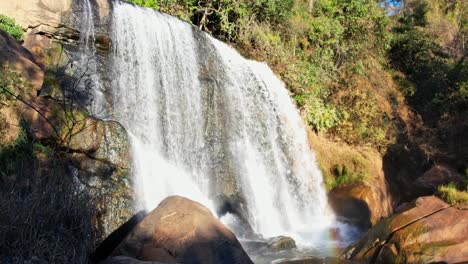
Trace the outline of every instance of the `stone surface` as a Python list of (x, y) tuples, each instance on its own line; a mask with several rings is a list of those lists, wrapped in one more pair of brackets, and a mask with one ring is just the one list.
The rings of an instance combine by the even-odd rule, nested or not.
[(130, 145), (127, 133), (124, 127), (120, 123), (113, 121), (102, 121), (98, 120), (96, 133), (97, 133), (99, 140), (98, 139), (99, 144), (96, 151), (91, 154), (91, 157), (98, 160), (103, 160), (119, 168), (130, 169), (129, 159)]
[[(86, 115), (86, 113), (76, 110), (70, 110), (65, 107), (43, 97), (39, 97), (34, 104), (40, 111), (30, 108), (25, 111), (24, 116), (29, 125), (30, 132), (35, 139), (46, 142), (52, 142), (69, 151), (86, 154), (90, 158), (109, 164), (117, 168), (127, 169), (130, 168), (129, 145), (128, 136), (126, 131), (122, 125), (114, 121), (104, 121)], [(89, 166), (84, 163), (83, 166)]]
[(345, 175), (355, 177), (353, 184), (349, 183), (331, 184), (333, 186), (328, 195), (329, 203), (340, 220), (346, 221), (359, 226), (363, 229), (366, 229), (378, 222), (382, 218), (388, 216), (393, 212), (394, 200), (390, 192), (389, 186), (385, 177), (382, 158), (381, 154), (370, 148), (363, 146), (352, 146), (342, 142), (338, 142), (328, 139), (321, 134), (317, 134), (307, 127), (308, 140), (311, 147), (317, 155), (317, 160), (322, 171), (325, 183), (337, 183), (337, 178), (341, 177)]
[(306, 257), (304, 258), (300, 258), (288, 260), (283, 260), (275, 262), (275, 264), (358, 264), (357, 262), (346, 260), (335, 258), (328, 257), (324, 259), (322, 258), (310, 257)]
[(137, 260), (133, 258), (122, 256), (115, 256), (117, 257), (113, 257), (103, 262), (100, 263), (105, 264), (167, 264), (167, 262), (162, 263), (164, 262), (149, 261), (145, 261)]
[[(81, 1), (63, 0), (23, 0), (21, 1), (0, 1), (0, 9), (2, 14), (15, 19), (16, 23), (25, 29), (28, 34), (38, 34), (43, 35), (60, 40), (77, 40), (79, 37), (78, 21), (82, 16), (83, 9), (80, 5)], [(104, 38), (107, 34), (109, 20), (110, 6), (108, 0), (98, 0), (91, 3), (95, 3), (94, 7), (97, 11), (94, 18), (97, 34), (100, 38)]]
[(389, 215), (392, 211), (391, 204), (387, 195), (386, 196), (382, 190), (385, 186), (362, 184), (353, 184), (349, 185), (339, 186), (330, 191), (328, 195), (330, 205), (338, 217), (342, 218), (342, 220), (354, 225), (363, 230), (367, 229), (374, 225), (382, 218)]
[(268, 244), (268, 247), (274, 251), (277, 251), (288, 250), (296, 248), (296, 244), (294, 239), (290, 237), (283, 236), (279, 236), (271, 239)]
[(459, 182), (463, 181), (463, 177), (454, 169), (446, 165), (439, 164), (435, 164), (421, 176), (417, 178), (414, 184), (416, 187), (420, 188), (427, 193), (432, 193), (437, 190), (438, 186), (452, 182)]
[(10, 70), (19, 74), (23, 81), (27, 81), (28, 85), (31, 89), (30, 91), (21, 91), (30, 96), (35, 97), (36, 91), (40, 90), (42, 86), (44, 78), (44, 71), (37, 65), (33, 56), (28, 50), (23, 47), (12, 37), (4, 31), (0, 29), (0, 68)]
[(366, 233), (362, 238), (348, 247), (343, 253), (343, 257), (354, 260), (362, 260), (367, 262), (388, 263), (428, 263), (435, 262), (460, 263), (468, 259), (468, 253), (466, 249), (468, 245), (468, 209), (452, 207), (434, 196), (417, 198), (411, 205), (401, 209), (402, 212), (385, 219), (380, 222)]
[[(4, 31), (0, 29), (0, 69), (2, 77), (0, 78), (5, 78), (4, 74), (8, 75), (8, 78), (17, 78), (12, 76), (12, 74), (18, 74), (21, 81), (28, 83), (19, 90), (14, 91), (16, 95), (21, 95), (26, 101), (34, 100), (38, 91), (40, 90), (44, 79), (44, 71), (36, 64), (33, 56), (29, 51), (18, 44), (16, 40)], [(21, 114), (25, 110), (25, 105), (19, 102), (10, 102), (0, 107), (0, 130), (1, 142), (4, 144), (11, 144), (16, 140), (19, 134), (19, 126)]]
[(212, 214), (207, 208), (198, 203), (179, 196), (170, 196), (161, 202), (158, 207), (146, 216), (114, 251), (110, 257), (124, 256), (143, 261), (158, 261), (171, 263), (253, 263), (245, 252), (234, 234), (217, 219)]

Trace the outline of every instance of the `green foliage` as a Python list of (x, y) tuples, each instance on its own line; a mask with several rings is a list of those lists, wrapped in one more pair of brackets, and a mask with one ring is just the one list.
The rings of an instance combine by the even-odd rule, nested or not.
[(306, 93), (308, 94), (294, 96), (296, 101), (303, 111), (303, 113), (305, 116), (305, 121), (315, 129), (318, 131), (325, 131), (336, 126), (340, 123), (342, 119), (342, 115), (338, 109), (334, 105), (330, 104), (325, 104), (322, 99), (318, 97), (313, 93)]
[(24, 33), (21, 27), (17, 25), (16, 25), (14, 20), (3, 15), (0, 15), (0, 28), (4, 30), (19, 41), (22, 41), (24, 37), (23, 35)]
[(262, 0), (254, 1), (232, 0), (215, 0), (211, 1), (201, 0), (131, 0), (129, 1), (141, 6), (148, 7), (167, 12), (189, 21), (200, 28), (229, 40), (235, 39), (238, 32), (238, 23), (245, 18), (254, 19), (259, 22), (266, 22), (276, 24), (280, 23), (289, 16), (293, 4), (293, 0)]
[(11, 102), (14, 98), (18, 90), (24, 90), (19, 88), (25, 88), (26, 86), (25, 82), (21, 81), (21, 75), (8, 69), (0, 69), (0, 107), (4, 106)]
[(328, 178), (327, 176), (325, 185), (327, 190), (330, 190), (338, 186), (349, 184), (362, 183), (366, 183), (369, 179), (369, 175), (367, 171), (366, 172), (367, 166), (367, 162), (361, 158), (353, 157), (351, 164), (335, 164), (332, 168), (331, 174)]
[(13, 143), (8, 145), (0, 144), (0, 178), (9, 177), (13, 175), (18, 178), (24, 177), (31, 172), (31, 164), (34, 159), (34, 155), (32, 150), (33, 144), (32, 139), (28, 136), (26, 125), (23, 120), (20, 125), (21, 129), (17, 139)]
[(448, 203), (452, 205), (459, 204), (468, 204), (468, 185), (465, 184), (464, 189), (460, 190), (455, 183), (450, 183), (447, 185), (443, 185), (438, 187), (437, 194), (439, 196)]
[(449, 80), (449, 73), (451, 69), (450, 62), (440, 46), (431, 39), (430, 36), (415, 30), (411, 30), (397, 36), (394, 41), (391, 51), (391, 57), (393, 65), (399, 70), (405, 73), (408, 77), (410, 82), (414, 83), (416, 90), (413, 92), (404, 92), (409, 96), (410, 101), (421, 110), (428, 106), (437, 94), (447, 91)]
[(433, 125), (443, 118), (450, 117), (455, 122), (467, 114), (467, 108), (468, 104), (467, 95), (468, 68), (467, 67), (464, 34), (468, 31), (467, 14), (461, 7), (461, 1), (436, 1), (416, 0), (411, 2), (405, 10), (403, 15), (394, 29), (395, 35), (390, 52), (390, 57), (393, 67), (405, 74), (406, 78), (398, 79), (399, 85), (411, 106), (426, 118), (427, 123)]

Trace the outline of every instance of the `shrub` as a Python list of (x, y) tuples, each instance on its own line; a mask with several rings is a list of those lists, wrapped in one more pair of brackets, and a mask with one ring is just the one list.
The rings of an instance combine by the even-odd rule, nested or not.
[(439, 187), (436, 194), (448, 203), (452, 205), (459, 204), (467, 204), (468, 202), (468, 189), (466, 185), (463, 191), (458, 189), (456, 184), (454, 183), (448, 183), (450, 184), (439, 186)]
[(22, 41), (24, 37), (23, 34), (23, 30), (20, 26), (16, 25), (14, 20), (3, 15), (0, 15), (0, 28), (4, 30), (19, 41)]
[(302, 105), (302, 109), (305, 116), (305, 121), (317, 131), (325, 131), (336, 126), (340, 123), (342, 119), (342, 115), (336, 107), (331, 104), (326, 104), (321, 98), (311, 93), (301, 96), (296, 96), (295, 98), (298, 103)]

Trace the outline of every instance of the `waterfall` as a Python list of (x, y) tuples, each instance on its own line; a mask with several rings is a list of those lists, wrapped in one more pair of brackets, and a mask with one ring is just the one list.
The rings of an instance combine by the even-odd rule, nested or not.
[(85, 103), (90, 112), (95, 116), (102, 116), (104, 112), (104, 96), (102, 84), (98, 73), (96, 53), (94, 18), (93, 7), (90, 0), (82, 0), (79, 4), (82, 11), (82, 17), (79, 18), (80, 23), (79, 27), (80, 33), (79, 45), (80, 51), (80, 57), (78, 63), (77, 72), (75, 72), (75, 76), (79, 81), (78, 86), (79, 90), (89, 99)]
[(307, 239), (328, 227), (331, 222), (321, 175), (315, 157), (308, 144), (306, 132), (300, 116), (285, 87), (266, 64), (245, 59), (229, 46), (193, 28), (190, 24), (165, 14), (125, 3), (115, 2), (113, 9), (112, 33), (113, 45), (113, 82), (112, 86), (113, 116), (124, 125), (131, 136), (137, 189), (142, 204), (148, 209), (153, 209), (167, 195), (179, 194), (200, 202), (215, 210), (221, 198), (241, 204), (245, 217), (254, 231), (266, 237), (288, 235)]

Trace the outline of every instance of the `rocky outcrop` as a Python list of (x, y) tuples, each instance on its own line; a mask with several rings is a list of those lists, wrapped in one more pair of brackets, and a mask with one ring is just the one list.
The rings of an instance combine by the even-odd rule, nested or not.
[(302, 258), (296, 258), (289, 260), (285, 260), (275, 261), (275, 264), (359, 264), (355, 262), (331, 257), (328, 257), (324, 259), (323, 258), (309, 257), (306, 257)]
[(370, 230), (360, 239), (345, 250), (342, 256), (348, 259), (365, 261), (369, 263), (430, 263), (434, 262), (461, 263), (468, 259), (468, 253), (466, 249), (468, 245), (468, 212), (466, 206), (462, 207), (451, 206), (433, 196), (419, 197), (411, 204), (399, 209), (400, 213), (383, 220)]
[[(17, 101), (0, 108), (0, 127), (1, 143), (7, 145), (12, 143), (18, 138), (21, 119), (27, 120), (25, 126), (34, 140), (48, 146), (61, 157), (60, 166), (54, 165), (58, 162), (41, 161), (37, 164), (50, 164), (46, 167), (28, 175), (39, 178), (63, 176), (73, 180), (74, 184), (63, 188), (89, 191), (97, 206), (95, 218), (91, 219), (102, 236), (106, 236), (133, 215), (133, 189), (129, 174), (129, 148), (127, 134), (124, 128), (117, 122), (99, 120), (89, 116), (84, 108), (81, 94), (73, 98), (73, 85), (76, 81), (76, 62), (80, 60), (80, 51), (78, 42), (83, 14), (82, 1), (56, 0), (28, 0), (24, 1), (0, 1), (0, 9), (2, 14), (13, 18), (26, 31), (23, 46), (5, 32), (0, 30), (0, 65), (4, 75), (6, 69), (20, 76), (20, 80), (25, 81), (25, 85), (17, 86), (17, 92), (25, 102)], [(107, 52), (110, 44), (108, 37), (108, 28), (110, 7), (108, 0), (91, 0), (95, 10), (94, 19), (98, 51), (97, 60), (99, 66), (108, 60)]]
[(438, 186), (450, 183), (451, 182), (459, 182), (463, 181), (463, 177), (455, 170), (449, 166), (440, 164), (435, 164), (421, 176), (416, 179), (414, 183), (415, 188), (419, 189), (421, 193), (432, 194), (436, 191)]
[[(84, 17), (83, 14), (82, 1), (58, 0), (27, 0), (23, 1), (0, 1), (0, 9), (3, 15), (14, 18), (16, 22), (25, 30), (27, 35), (44, 35), (50, 38), (71, 42), (78, 40), (79, 36), (79, 31), (80, 19)], [(95, 26), (97, 34), (96, 39), (101, 46), (109, 47), (108, 28), (110, 9), (110, 4), (108, 0), (89, 1), (95, 3), (94, 8), (97, 11), (94, 18)]]
[(114, 251), (110, 257), (109, 261), (118, 256), (123, 256), (142, 261), (157, 261), (167, 263), (253, 263), (250, 259), (233, 233), (217, 219), (213, 216), (209, 209), (198, 203), (179, 196), (171, 196), (162, 201), (157, 208), (147, 215)]
[(385, 200), (385, 196), (382, 195), (382, 192), (378, 185), (356, 184), (350, 184), (348, 185), (338, 186), (330, 191), (328, 195), (329, 199), (329, 204), (339, 218), (343, 221), (358, 227), (362, 230), (366, 230), (377, 223), (382, 218), (389, 215), (391, 211), (391, 205), (388, 200)]
[(335, 142), (315, 133), (311, 129), (307, 129), (308, 139), (312, 149), (316, 152), (318, 162), (323, 173), (324, 179), (329, 190), (328, 195), (329, 204), (340, 220), (358, 226), (360, 229), (365, 230), (374, 225), (381, 219), (390, 215), (393, 211), (394, 202), (385, 177), (383, 166), (382, 156), (374, 150), (364, 147), (353, 146), (340, 142)]
[[(33, 56), (29, 51), (17, 43), (16, 39), (9, 35), (4, 31), (0, 29), (0, 76), (2, 85), (9, 85), (16, 81), (27, 82), (27, 85), (16, 85), (15, 89), (13, 93), (20, 96), (26, 100), (30, 101), (35, 99), (37, 92), (42, 88), (44, 77), (44, 70), (37, 65)], [(5, 102), (0, 108), (0, 120), (2, 124), (0, 127), (0, 135), (2, 135), (2, 143), (7, 144), (11, 143), (18, 138), (20, 117), (24, 108), (24, 104), (18, 104)]]

